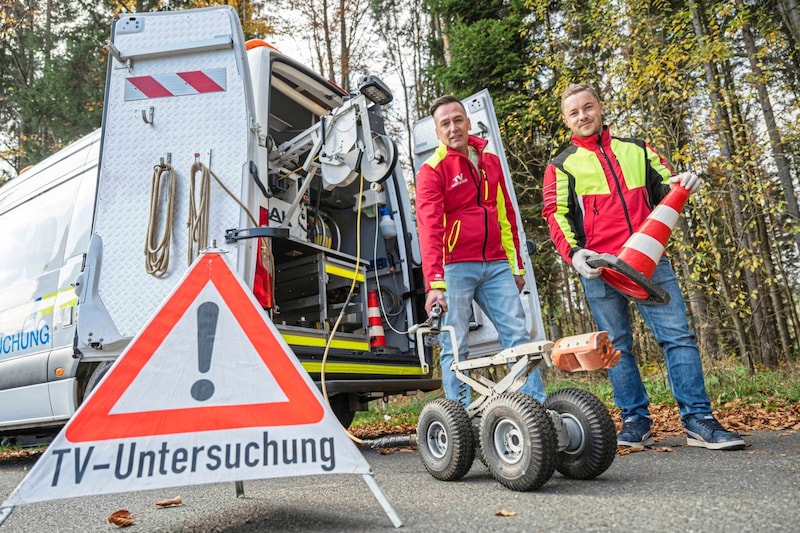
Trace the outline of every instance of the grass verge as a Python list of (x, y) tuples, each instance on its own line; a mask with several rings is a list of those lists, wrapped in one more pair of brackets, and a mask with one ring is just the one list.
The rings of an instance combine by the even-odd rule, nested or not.
[[(715, 408), (734, 401), (742, 406), (756, 406), (760, 408), (773, 409), (800, 403), (800, 362), (784, 365), (776, 369), (759, 369), (752, 375), (745, 366), (729, 363), (705, 362), (705, 378), (707, 391)], [(415, 424), (422, 407), (429, 401), (442, 396), (441, 390), (433, 393), (393, 398), (386, 402), (372, 402), (368, 411), (357, 413), (352, 426), (357, 427), (380, 423), (395, 425)], [(544, 379), (547, 392), (551, 393), (557, 390), (574, 387), (586, 390), (598, 397), (610, 409), (614, 409), (613, 392), (610, 382), (605, 372), (567, 373), (554, 369), (548, 369)], [(668, 384), (666, 369), (662, 363), (648, 363), (640, 368), (643, 380), (652, 404), (674, 406), (675, 402)]]

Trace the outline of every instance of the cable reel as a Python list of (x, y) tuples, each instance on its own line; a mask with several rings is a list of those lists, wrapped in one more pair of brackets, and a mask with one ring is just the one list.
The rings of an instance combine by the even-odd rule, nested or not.
[(328, 190), (349, 185), (360, 175), (369, 183), (380, 183), (392, 175), (398, 158), (398, 152), (395, 142), (387, 136), (373, 132), (370, 126), (366, 99), (362, 94), (345, 103), (328, 121), (322, 122), (322, 143), (319, 160), (324, 188)]

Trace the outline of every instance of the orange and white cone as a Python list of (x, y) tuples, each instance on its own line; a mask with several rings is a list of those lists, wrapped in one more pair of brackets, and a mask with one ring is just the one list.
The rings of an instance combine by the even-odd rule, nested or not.
[(376, 290), (370, 290), (368, 293), (368, 308), (367, 312), (368, 318), (368, 332), (370, 339), (370, 348), (382, 348), (386, 347), (386, 343), (385, 334), (381, 318), (378, 300), (378, 295)]
[(665, 304), (669, 302), (669, 294), (650, 280), (663, 253), (668, 239), (678, 220), (682, 209), (690, 194), (686, 188), (676, 184), (645, 220), (637, 231), (625, 242), (617, 255), (602, 254), (587, 261), (591, 266), (601, 269), (601, 276), (605, 282), (632, 299), (648, 304)]

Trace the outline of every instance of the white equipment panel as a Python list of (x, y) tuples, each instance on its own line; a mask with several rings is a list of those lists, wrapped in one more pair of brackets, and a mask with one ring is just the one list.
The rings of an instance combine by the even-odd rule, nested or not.
[[(241, 28), (233, 10), (229, 8), (211, 8), (186, 12), (164, 12), (125, 15), (116, 22), (110, 46), (112, 56), (107, 82), (99, 180), (93, 237), (103, 242), (96, 289), (121, 337), (132, 337), (138, 332), (188, 268), (188, 234), (190, 169), (195, 160), (204, 163), (257, 218), (258, 210), (248, 167), (255, 151), (256, 135), (252, 117), (252, 94)], [(177, 175), (169, 269), (162, 279), (146, 273), (144, 252), (150, 211), (152, 175), (158, 162), (170, 162)], [(254, 226), (238, 203), (212, 178), (210, 189), (209, 241), (230, 252), (227, 258), (247, 281), (252, 283), (255, 238), (226, 246), (225, 230)], [(200, 174), (195, 175), (195, 206), (199, 202)]]

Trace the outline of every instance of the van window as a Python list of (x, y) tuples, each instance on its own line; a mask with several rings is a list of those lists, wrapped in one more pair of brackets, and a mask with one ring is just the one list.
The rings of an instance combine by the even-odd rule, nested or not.
[(73, 178), (43, 193), (0, 215), (0, 226), (3, 230), (0, 234), (0, 249), (5, 250), (0, 256), (0, 286), (9, 286), (21, 280), (29, 280), (37, 278), (46, 272), (60, 268), (63, 263), (67, 232), (80, 180)]

